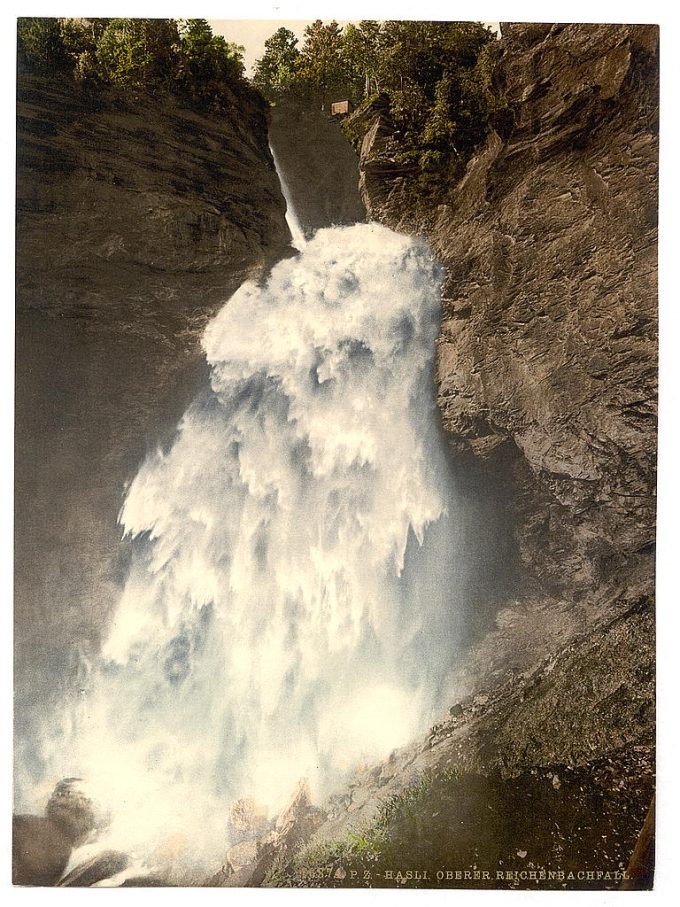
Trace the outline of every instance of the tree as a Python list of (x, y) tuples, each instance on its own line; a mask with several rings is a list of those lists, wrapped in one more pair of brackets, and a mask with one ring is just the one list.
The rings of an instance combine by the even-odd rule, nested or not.
[(61, 18), (59, 22), (61, 37), (67, 54), (75, 61), (84, 52), (90, 52), (95, 53), (97, 45), (104, 31), (109, 24), (111, 20), (107, 18)]
[(476, 70), (461, 69), (446, 72), (436, 86), (435, 101), (431, 109), (423, 131), (423, 139), (425, 144), (439, 151), (450, 151), (461, 159), (467, 159), (474, 149), (483, 139), (486, 133), (487, 119), (486, 101), (479, 74)]
[(357, 25), (350, 23), (345, 27), (342, 37), (341, 58), (344, 71), (354, 100), (380, 91), (380, 81), (378, 77), (378, 69), (381, 39), (381, 26), (379, 22), (371, 20), (363, 20)]
[(293, 32), (282, 26), (270, 38), (265, 41), (265, 52), (262, 58), (258, 59), (255, 64), (253, 81), (256, 87), (270, 100), (275, 100), (291, 90), (295, 75), (300, 63), (301, 54), (298, 48), (298, 39)]
[(85, 82), (92, 86), (102, 81), (102, 76), (97, 59), (97, 45), (110, 21), (104, 18), (61, 18), (60, 23), (60, 28), (63, 44), (72, 66), (74, 75), (78, 81)]
[(202, 19), (179, 20), (158, 18), (38, 18), (22, 18), (18, 22), (18, 58), (21, 69), (42, 70), (54, 75), (57, 71), (84, 83), (88, 91), (110, 84), (149, 91), (169, 90), (183, 94), (185, 99), (203, 106), (208, 102), (218, 105), (231, 98), (233, 89), (248, 90), (244, 79), (243, 48), (213, 34), (208, 22)]
[(167, 84), (173, 77), (177, 67), (180, 50), (180, 37), (176, 21), (172, 19), (155, 18), (144, 20), (145, 35), (148, 53), (150, 54), (150, 77), (163, 83)]
[[(438, 189), (448, 180), (461, 174), (465, 164), (488, 132), (489, 108), (488, 76), (483, 73), (483, 50), (495, 40), (493, 34), (480, 23), (405, 21), (387, 21), (380, 24), (377, 34), (370, 34), (366, 51), (375, 50), (370, 64), (374, 67), (373, 84), (385, 97), (401, 160), (413, 164), (416, 168), (418, 192), (422, 195)], [(346, 37), (359, 47), (349, 55), (360, 61), (362, 52), (358, 36), (346, 30)], [(347, 126), (351, 136), (351, 121)]]
[(305, 41), (301, 54), (297, 76), (307, 89), (310, 95), (316, 99), (323, 111), (326, 107), (328, 96), (331, 92), (336, 92), (346, 86), (347, 80), (342, 61), (342, 32), (337, 22), (333, 21), (326, 26), (321, 20), (316, 20), (304, 30)]
[(386, 21), (382, 27), (379, 72), (386, 89), (403, 88), (405, 82), (410, 81), (421, 86), (430, 99), (433, 101), (437, 84), (447, 70), (474, 67), (482, 47), (493, 39), (493, 34), (479, 23), (404, 21)]
[(197, 83), (212, 84), (223, 82), (236, 82), (242, 79), (245, 70), (243, 59), (245, 50), (242, 46), (229, 42), (222, 36), (215, 36), (206, 19), (186, 19), (179, 22), (182, 50), (185, 56), (191, 76)]
[(170, 78), (178, 48), (178, 34), (174, 20), (158, 19), (110, 19), (96, 44), (96, 57), (104, 78), (114, 83), (129, 86), (141, 86)]
[(68, 64), (69, 59), (65, 49), (60, 30), (60, 20), (56, 18), (32, 17), (20, 17), (17, 23), (18, 57), (20, 65), (32, 69), (47, 69)]
[[(271, 101), (289, 97), (304, 98), (325, 108), (330, 94), (368, 103), (373, 95), (382, 94), (382, 108), (389, 116), (399, 158), (419, 174), (419, 191), (460, 174), (467, 160), (483, 140), (489, 127), (491, 96), (489, 89), (489, 53), (495, 35), (480, 23), (364, 20), (341, 29), (335, 21), (325, 24), (320, 19), (305, 28), (303, 48), (298, 52), (296, 35), (282, 27), (265, 43), (265, 55), (257, 61), (254, 82)], [(365, 121), (360, 117), (345, 121), (345, 131), (354, 143), (361, 140)]]

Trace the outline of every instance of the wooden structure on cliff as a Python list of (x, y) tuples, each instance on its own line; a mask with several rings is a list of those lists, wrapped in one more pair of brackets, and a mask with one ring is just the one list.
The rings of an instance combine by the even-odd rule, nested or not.
[(349, 115), (355, 107), (349, 99), (344, 99), (331, 103), (331, 116), (336, 117)]

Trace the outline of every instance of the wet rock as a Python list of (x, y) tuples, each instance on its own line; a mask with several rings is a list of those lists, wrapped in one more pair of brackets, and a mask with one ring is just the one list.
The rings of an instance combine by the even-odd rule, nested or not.
[(126, 854), (112, 850), (105, 850), (75, 868), (59, 882), (59, 887), (90, 887), (101, 881), (111, 878), (126, 869), (130, 861)]
[(126, 879), (121, 883), (119, 887), (124, 888), (138, 887), (142, 888), (147, 887), (167, 887), (169, 884), (168, 880), (163, 876), (148, 875), (150, 876), (137, 876)]
[(296, 213), (303, 229), (308, 232), (331, 225), (353, 224), (365, 220), (365, 212), (358, 189), (359, 173), (359, 161), (356, 153), (342, 131), (340, 124), (314, 104), (300, 104), (289, 100), (276, 106), (271, 113), (270, 140), (295, 202)]
[[(433, 848), (440, 845), (462, 865), (469, 863), (515, 866), (520, 850), (539, 866), (605, 869), (611, 874), (591, 887), (617, 888), (621, 880), (614, 875), (620, 861), (627, 865), (648, 807), (654, 783), (653, 753), (654, 733), (653, 709), (640, 716), (640, 703), (653, 702), (653, 676), (647, 671), (654, 659), (652, 608), (648, 600), (605, 623), (598, 625), (541, 661), (537, 673), (542, 683), (527, 686), (524, 673), (512, 674), (505, 684), (485, 693), (490, 700), (478, 714), (469, 714), (452, 737), (438, 736), (434, 747), (428, 738), (396, 752), (382, 767), (390, 776), (381, 784), (370, 771), (352, 791), (352, 803), (336, 795), (333, 812), (314, 834), (312, 845), (325, 841), (343, 841), (351, 830), (371, 825), (382, 805), (412, 789), (426, 792), (409, 804), (409, 814), (423, 807), (412, 844), (418, 854), (429, 853), (436, 864)], [(391, 833), (395, 841), (403, 831), (398, 815)]]
[(83, 842), (87, 836), (95, 827), (97, 820), (92, 802), (85, 794), (80, 785), (80, 779), (70, 778), (62, 780), (58, 783), (47, 804), (45, 812), (46, 817), (61, 829), (71, 842), (74, 847)]
[(227, 863), (233, 871), (237, 871), (245, 867), (256, 859), (258, 852), (258, 842), (254, 839), (240, 842), (231, 847), (227, 853)]
[[(206, 886), (217, 887), (259, 887), (276, 860), (285, 861), (311, 837), (327, 818), (327, 814), (312, 803), (307, 782), (300, 781), (288, 805), (278, 817), (274, 829), (256, 840), (247, 842), (248, 848), (238, 845), (230, 850), (227, 862), (222, 870), (206, 881)], [(238, 866), (231, 864), (232, 851), (234, 852)]]
[[(656, 276), (658, 165), (658, 30), (655, 26), (504, 24), (491, 78), (492, 89), (509, 116), (497, 122), (459, 182), (452, 182), (427, 215), (411, 207), (403, 190), (407, 177), (381, 165), (399, 150), (386, 103), (365, 110), (361, 187), (370, 216), (394, 228), (426, 234), (446, 271), (437, 364), (438, 405), (452, 451), (462, 464), (472, 460), (493, 475), (501, 468), (511, 489), (508, 500), (519, 567), (516, 599), (500, 603), (495, 622), (456, 669), (453, 686), (462, 702), (449, 712), (457, 720), (456, 741), (421, 744), (414, 768), (422, 772), (444, 765), (509, 778), (526, 771), (541, 779), (540, 799), (596, 803), (601, 788), (610, 800), (610, 814), (596, 818), (599, 833), (590, 845), (614, 867), (627, 864), (632, 840), (629, 816), (644, 816), (653, 782), (654, 692), (654, 571), (657, 350)], [(583, 848), (591, 827), (583, 822), (571, 826), (570, 847)], [(601, 759), (611, 757), (615, 772), (604, 772)], [(491, 696), (485, 705), (473, 699), (483, 690)], [(559, 766), (546, 784), (546, 766)], [(566, 776), (579, 770), (579, 788)]]
[(58, 882), (69, 861), (72, 848), (72, 842), (59, 827), (45, 817), (30, 815), (14, 815), (12, 823), (12, 881), (14, 885), (37, 886), (53, 886)]
[(52, 886), (57, 884), (68, 864), (73, 848), (83, 842), (89, 833), (94, 829), (96, 821), (95, 812), (91, 802), (81, 790), (79, 779), (69, 778), (59, 782), (47, 803), (44, 816), (28, 815), (14, 815), (12, 825), (12, 883), (18, 885)]
[(281, 814), (277, 821), (275, 830), (279, 845), (289, 850), (294, 850), (304, 840), (308, 839), (319, 826), (325, 817), (324, 812), (312, 803), (308, 784), (302, 780), (298, 786), (288, 806)]
[(264, 808), (258, 804), (253, 798), (246, 797), (238, 800), (233, 804), (230, 810), (229, 823), (230, 834), (232, 838), (237, 837), (256, 837), (265, 833), (271, 825)]
[(246, 278), (255, 276), (290, 251), (284, 201), (267, 143), (267, 106), (250, 92), (232, 98), (228, 110), (203, 114), (181, 105), (177, 98), (148, 97), (104, 90), (87, 94), (60, 72), (50, 76), (21, 76), (17, 88), (17, 360), (32, 365), (21, 369), (17, 384), (15, 651), (18, 748), (32, 747), (42, 731), (45, 711), (59, 708), (80, 684), (72, 666), (75, 638), (89, 658), (97, 650), (119, 596), (115, 591), (125, 553), (111, 514), (119, 509), (118, 490), (133, 475), (149, 444), (163, 444), (194, 397), (209, 379), (200, 340), (206, 323)]
[[(70, 778), (59, 782), (46, 805), (45, 816), (19, 815), (13, 817), (13, 884), (67, 887), (90, 887), (112, 878), (125, 870), (130, 862), (127, 854), (109, 849), (100, 852), (78, 864), (68, 874), (64, 875), (75, 848), (86, 842), (89, 835), (108, 821), (108, 817), (98, 809), (82, 790), (80, 779)], [(128, 879), (124, 884), (128, 887), (134, 886), (145, 887), (166, 884), (168, 880), (157, 875), (148, 875)]]
[[(17, 224), (17, 289), (20, 302), (53, 307), (70, 291), (82, 307), (86, 298), (95, 308), (108, 282), (116, 281), (116, 269), (136, 271), (139, 280), (150, 273), (185, 293), (182, 283), (193, 285), (197, 274), (203, 275), (202, 285), (224, 283), (223, 272), (245, 272), (280, 256), (289, 241), (284, 202), (268, 145), (266, 104), (256, 93), (245, 90), (234, 97), (229, 109), (217, 115), (200, 113), (179, 103), (173, 95), (162, 99), (140, 96), (133, 100), (105, 88), (94, 99), (67, 79), (22, 75), (18, 89)], [(158, 275), (173, 274), (172, 282)]]

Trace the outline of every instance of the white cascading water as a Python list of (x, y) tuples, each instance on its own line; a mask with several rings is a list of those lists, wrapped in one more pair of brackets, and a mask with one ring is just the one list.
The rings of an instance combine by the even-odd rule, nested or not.
[(132, 567), (98, 664), (92, 666), (84, 693), (45, 760), (50, 780), (76, 775), (110, 820), (95, 842), (75, 853), (74, 863), (109, 846), (133, 855), (131, 874), (165, 863), (199, 874), (219, 865), (226, 849), (229, 806), (238, 797), (251, 796), (275, 816), (303, 776), (320, 799), (360, 764), (383, 758), (429, 724), (442, 702), (443, 688), (455, 654), (458, 629), (456, 504), (439, 434), (432, 375), (440, 295), (440, 274), (424, 241), (368, 224), (319, 230), (297, 257), (278, 263), (263, 287), (247, 281), (208, 326), (202, 342), (211, 370), (210, 385), (184, 414), (171, 447), (148, 458), (130, 485), (119, 520), (134, 542)]
[(306, 246), (306, 238), (293, 204), (291, 194), (287, 182), (284, 177), (276, 154), (273, 147), (270, 144), (269, 148), (278, 175), (283, 196), (286, 203), (286, 220), (291, 236), (291, 243), (293, 247), (300, 251)]

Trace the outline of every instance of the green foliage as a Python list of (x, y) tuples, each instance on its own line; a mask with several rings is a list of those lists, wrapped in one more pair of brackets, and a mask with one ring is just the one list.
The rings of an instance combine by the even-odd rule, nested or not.
[(489, 91), (477, 64), (484, 48), (493, 42), (493, 35), (479, 23), (421, 22), (385, 22), (382, 31), (382, 50), (378, 72), (380, 86), (389, 99), (389, 111), (400, 146), (412, 151), (418, 170), (415, 187), (421, 201), (438, 194), (448, 181), (460, 176), (466, 162), (487, 134), (489, 123), (488, 111)]
[(139, 89), (149, 92), (172, 89), (199, 106), (228, 104), (233, 89), (245, 90), (243, 48), (213, 34), (208, 22), (202, 18), (185, 20), (128, 18), (63, 18), (59, 19), (25, 18), (18, 22), (18, 47), (20, 68), (29, 71), (69, 71), (76, 80), (92, 84), (109, 84), (133, 91)]
[(207, 86), (227, 82), (235, 82), (243, 78), (244, 70), (243, 58), (244, 50), (242, 46), (229, 42), (222, 36), (214, 36), (210, 26), (206, 19), (187, 19), (180, 21), (179, 27), (183, 52), (193, 82)]
[(125, 86), (142, 86), (167, 80), (171, 75), (177, 52), (178, 35), (176, 26), (168, 20), (154, 19), (110, 19), (95, 44), (95, 53), (100, 72), (104, 80)]
[(18, 57), (20, 66), (41, 70), (56, 67), (67, 65), (68, 59), (62, 38), (59, 19), (53, 18), (31, 17), (23, 17), (18, 19), (17, 29), (18, 47)]
[(306, 27), (304, 33), (305, 39), (296, 73), (296, 78), (303, 91), (320, 103), (321, 108), (325, 109), (330, 95), (344, 90), (347, 80), (343, 67), (341, 53), (343, 42), (342, 30), (335, 20), (326, 25), (321, 20), (317, 20)]
[(343, 69), (345, 73), (350, 95), (354, 100), (380, 90), (379, 78), (380, 60), (381, 23), (371, 20), (363, 20), (358, 25), (348, 24), (343, 31), (343, 39), (340, 53)]
[(297, 46), (298, 40), (294, 33), (282, 26), (265, 43), (265, 52), (262, 58), (258, 59), (255, 64), (253, 83), (262, 92), (265, 97), (274, 102), (291, 91), (300, 63), (301, 54)]

